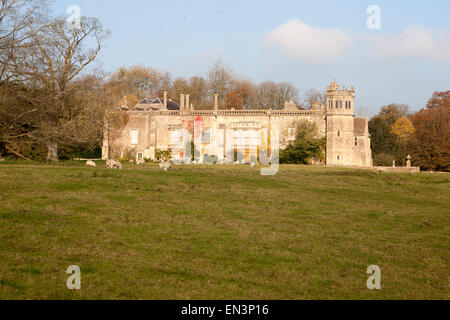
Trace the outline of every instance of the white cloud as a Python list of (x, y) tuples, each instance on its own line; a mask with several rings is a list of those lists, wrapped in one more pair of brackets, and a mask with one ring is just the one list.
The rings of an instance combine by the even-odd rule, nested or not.
[(264, 46), (277, 48), (293, 59), (311, 62), (327, 62), (347, 52), (350, 47), (352, 42), (351, 38), (338, 28), (324, 29), (310, 26), (297, 19), (293, 19), (274, 29), (268, 32), (263, 41)]
[(378, 58), (389, 58), (401, 56), (409, 56), (434, 60), (450, 59), (450, 32), (446, 32), (442, 30), (434, 31), (430, 28), (423, 26), (408, 27), (400, 35), (383, 35), (370, 37), (370, 41), (372, 46), (372, 55)]

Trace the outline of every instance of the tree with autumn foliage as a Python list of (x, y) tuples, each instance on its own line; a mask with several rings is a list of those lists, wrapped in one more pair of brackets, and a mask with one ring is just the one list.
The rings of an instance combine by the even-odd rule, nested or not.
[(410, 120), (414, 124), (415, 132), (410, 139), (409, 146), (414, 165), (419, 166), (423, 169), (428, 170), (450, 171), (450, 91), (435, 92), (432, 97), (428, 102), (427, 107), (414, 114)]
[(386, 121), (391, 127), (398, 119), (399, 119), (403, 117), (407, 117), (409, 113), (409, 106), (402, 104), (396, 104), (392, 103), (390, 104), (382, 107), (379, 114), (379, 117)]
[[(405, 121), (399, 119), (403, 118), (407, 119), (409, 112), (409, 107), (405, 105), (393, 103), (382, 107), (379, 114), (371, 118), (369, 122), (369, 130), (371, 138), (371, 144), (373, 155), (374, 165), (379, 165), (384, 166), (391, 165), (394, 160), (398, 163), (405, 163), (405, 146), (401, 144), (397, 135), (393, 131), (393, 126), (398, 129), (397, 133), (402, 132), (401, 128)], [(397, 121), (401, 121), (396, 125)]]
[(251, 93), (252, 88), (252, 84), (247, 81), (240, 81), (236, 83), (236, 84), (233, 90), (232, 90), (226, 94), (225, 103), (227, 109), (233, 109), (240, 110), (244, 109), (244, 106), (247, 105), (248, 99)]
[(409, 140), (414, 133), (415, 131), (414, 125), (412, 123), (409, 119), (405, 117), (400, 117), (391, 127), (392, 132), (397, 138), (398, 143), (403, 151), (402, 158), (406, 160), (407, 154), (407, 145)]

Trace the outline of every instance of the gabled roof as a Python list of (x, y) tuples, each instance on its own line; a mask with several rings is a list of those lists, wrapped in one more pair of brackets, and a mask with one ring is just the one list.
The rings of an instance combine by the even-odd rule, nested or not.
[[(160, 98), (151, 99), (149, 98), (145, 98), (138, 103), (135, 108), (137, 110), (149, 110), (151, 109), (156, 110), (160, 110), (162, 109), (164, 104), (164, 100)], [(167, 110), (180, 110), (180, 106), (175, 102), (171, 100), (167, 100)]]
[(142, 100), (137, 104), (163, 104), (163, 102), (160, 98), (152, 99), (146, 98)]
[(171, 100), (170, 99), (167, 103), (167, 109), (170, 110), (180, 110), (180, 106), (175, 102)]

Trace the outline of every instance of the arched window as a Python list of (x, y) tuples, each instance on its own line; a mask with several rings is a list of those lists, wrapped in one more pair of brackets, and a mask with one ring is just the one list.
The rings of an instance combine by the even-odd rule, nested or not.
[(340, 131), (338, 131), (338, 137), (340, 137)]
[(358, 144), (358, 139), (359, 138), (355, 137), (355, 146), (359, 145)]

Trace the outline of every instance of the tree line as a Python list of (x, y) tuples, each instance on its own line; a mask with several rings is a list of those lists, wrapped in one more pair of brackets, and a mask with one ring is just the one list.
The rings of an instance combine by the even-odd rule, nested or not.
[(150, 67), (144, 66), (123, 67), (111, 74), (106, 82), (112, 93), (115, 100), (121, 105), (125, 104), (129, 107), (134, 107), (141, 99), (146, 98), (162, 97), (164, 91), (168, 92), (169, 98), (178, 102), (181, 94), (190, 94), (190, 103), (194, 109), (206, 110), (214, 107), (213, 95), (218, 93), (220, 109), (229, 109), (233, 108), (237, 110), (248, 109), (283, 109), (286, 101), (294, 101), (300, 108), (304, 107), (300, 100), (298, 90), (289, 82), (278, 83), (271, 81), (267, 81), (257, 84), (250, 80), (237, 76), (230, 67), (226, 65), (219, 60), (211, 66), (206, 76), (197, 75), (189, 78), (177, 77), (172, 79), (170, 72), (156, 70)]
[(435, 92), (429, 100), (426, 107), (416, 112), (410, 112), (409, 106), (400, 104), (392, 104), (382, 107), (378, 115), (371, 118), (369, 122), (369, 129), (373, 154), (374, 165), (383, 166), (392, 166), (395, 160), (396, 165), (403, 166), (405, 163), (407, 155), (412, 156), (412, 164), (420, 167), (424, 170), (446, 171), (450, 171), (450, 91), (445, 91), (441, 92)]

